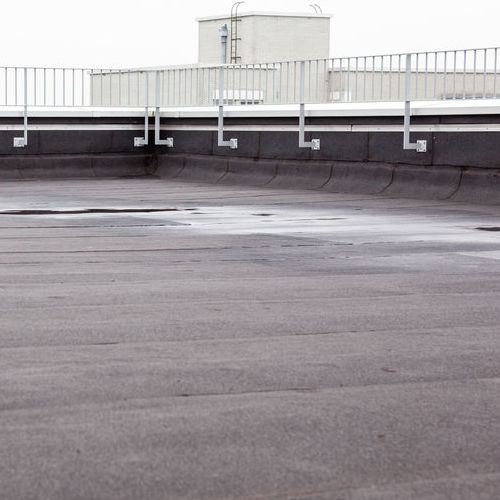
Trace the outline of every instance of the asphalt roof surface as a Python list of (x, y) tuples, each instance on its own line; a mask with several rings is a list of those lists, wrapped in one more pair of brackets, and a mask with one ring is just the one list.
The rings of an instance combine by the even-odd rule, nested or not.
[(0, 499), (174, 499), (178, 498), (327, 499), (500, 499), (500, 207), (302, 191), (240, 188), (143, 179), (2, 182), (0, 204)]

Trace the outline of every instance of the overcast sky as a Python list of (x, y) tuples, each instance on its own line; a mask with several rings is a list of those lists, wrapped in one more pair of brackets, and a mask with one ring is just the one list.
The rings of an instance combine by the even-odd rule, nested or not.
[[(193, 63), (197, 62), (197, 17), (219, 14), (228, 12), (234, 0), (21, 0), (8, 2), (3, 0), (0, 32), (1, 56), (0, 65), (11, 65), (112, 67), (152, 66), (174, 64)], [(308, 3), (320, 3), (324, 12), (332, 14), (332, 56), (360, 55), (425, 50), (500, 46), (500, 0), (476, 0), (465, 2), (454, 0), (421, 0), (414, 2), (402, 0), (247, 0), (241, 11), (262, 11), (313, 12)]]

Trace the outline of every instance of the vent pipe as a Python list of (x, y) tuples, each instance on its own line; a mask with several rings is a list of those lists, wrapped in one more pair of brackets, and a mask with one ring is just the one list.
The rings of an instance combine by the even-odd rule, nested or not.
[(223, 24), (219, 30), (219, 33), (221, 41), (221, 64), (226, 64), (227, 50), (227, 45), (228, 31), (227, 24)]

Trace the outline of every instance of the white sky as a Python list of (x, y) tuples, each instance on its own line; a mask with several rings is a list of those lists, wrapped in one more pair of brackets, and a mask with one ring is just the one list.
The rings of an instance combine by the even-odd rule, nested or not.
[[(197, 24), (194, 18), (228, 12), (234, 0), (20, 0), (14, 1), (0, 0), (2, 13), (0, 24), (1, 65), (114, 67), (151, 66), (174, 64), (193, 63), (197, 61)], [(410, 51), (500, 46), (500, 0), (470, 0), (463, 2), (456, 0), (307, 0), (246, 0), (246, 4), (241, 6), (241, 11), (262, 11), (313, 12), (308, 3), (320, 3), (324, 12), (333, 14), (332, 27), (332, 56), (340, 56), (391, 53)]]

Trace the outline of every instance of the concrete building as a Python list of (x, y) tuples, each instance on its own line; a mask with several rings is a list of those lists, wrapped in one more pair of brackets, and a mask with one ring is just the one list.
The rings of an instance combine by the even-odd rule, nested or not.
[(246, 12), (232, 18), (227, 15), (212, 16), (197, 19), (199, 26), (199, 42), (198, 63), (203, 64), (220, 64), (220, 42), (218, 29), (226, 23), (229, 31), (226, 59), (227, 63), (244, 64), (251, 64), (271, 62), (310, 59), (325, 59), (330, 57), (330, 34), (331, 14), (299, 13)]

